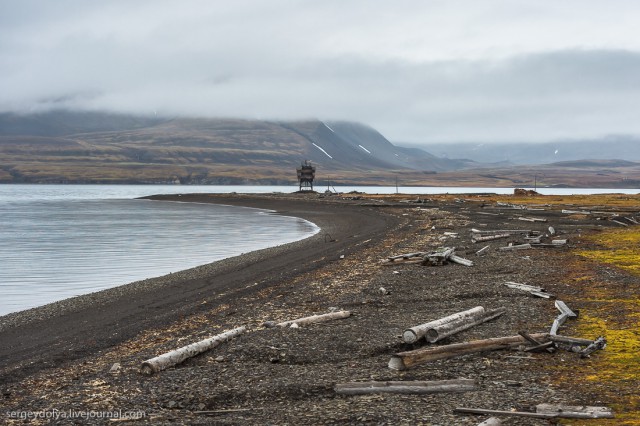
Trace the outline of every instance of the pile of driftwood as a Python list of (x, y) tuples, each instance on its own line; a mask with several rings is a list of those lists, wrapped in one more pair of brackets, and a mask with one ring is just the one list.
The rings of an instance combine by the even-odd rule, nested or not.
[(473, 261), (461, 257), (455, 254), (455, 247), (441, 247), (431, 252), (415, 252), (391, 256), (381, 262), (384, 265), (393, 265), (401, 263), (417, 263), (428, 266), (441, 266), (449, 262), (459, 264), (470, 267), (474, 265)]
[[(522, 330), (517, 335), (485, 339), (439, 346), (429, 346), (394, 354), (389, 361), (388, 368), (395, 370), (405, 370), (426, 363), (442, 359), (452, 358), (475, 353), (506, 349), (516, 349), (526, 352), (544, 352), (553, 353), (558, 349), (562, 349), (572, 352), (579, 353), (581, 357), (585, 357), (597, 350), (602, 349), (606, 346), (606, 340), (603, 336), (595, 340), (561, 336), (557, 334), (558, 328), (569, 318), (577, 318), (576, 314), (562, 301), (556, 301), (556, 306), (561, 314), (555, 319), (549, 333), (540, 333), (530, 334)], [(414, 343), (423, 338), (430, 343), (434, 343), (443, 338), (500, 316), (505, 312), (504, 308), (486, 312), (481, 306), (474, 308), (407, 329), (403, 334), (403, 338), (406, 343)]]
[[(555, 238), (556, 232), (555, 228), (548, 226), (548, 232), (544, 233), (538, 231), (523, 229), (480, 230), (476, 229), (471, 229), (471, 241), (474, 243), (490, 241), (516, 237), (521, 239), (520, 243), (511, 242), (507, 245), (499, 248), (501, 251), (529, 249), (534, 248), (556, 248), (561, 247), (567, 244), (567, 240), (563, 239)], [(527, 218), (528, 221), (540, 221), (543, 219)], [(480, 250), (486, 250), (486, 247)]]

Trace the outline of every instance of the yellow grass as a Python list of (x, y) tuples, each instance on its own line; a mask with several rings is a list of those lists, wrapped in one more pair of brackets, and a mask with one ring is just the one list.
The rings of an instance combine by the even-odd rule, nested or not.
[[(587, 389), (595, 389), (603, 401), (607, 401), (616, 412), (616, 420), (589, 421), (588, 424), (608, 425), (640, 425), (640, 353), (640, 282), (633, 279), (640, 276), (640, 231), (636, 228), (618, 229), (587, 237), (589, 241), (594, 244), (594, 248), (577, 250), (576, 255), (589, 260), (585, 271), (577, 267), (581, 276), (577, 276), (571, 281), (583, 291), (582, 299), (588, 303), (588, 309), (580, 315), (577, 325), (577, 334), (585, 336), (606, 336), (608, 343), (605, 350), (593, 356), (584, 367), (577, 369), (567, 367), (562, 379)], [(631, 276), (623, 282), (617, 282), (615, 278), (605, 281), (595, 280), (595, 270), (604, 266), (619, 268)], [(569, 424), (587, 424), (586, 422), (565, 422)]]

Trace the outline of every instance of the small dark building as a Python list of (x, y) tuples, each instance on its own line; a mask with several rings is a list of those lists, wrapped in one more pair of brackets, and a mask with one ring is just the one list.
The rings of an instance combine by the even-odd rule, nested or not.
[(308, 190), (313, 191), (313, 182), (315, 175), (316, 167), (312, 166), (309, 160), (305, 160), (301, 166), (297, 168), (297, 175), (299, 182), (299, 190)]

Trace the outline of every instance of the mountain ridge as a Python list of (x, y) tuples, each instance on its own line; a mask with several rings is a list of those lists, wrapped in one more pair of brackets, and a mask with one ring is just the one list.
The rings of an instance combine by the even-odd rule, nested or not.
[[(600, 188), (633, 187), (640, 185), (640, 164), (634, 163), (630, 155), (618, 156), (624, 160), (561, 158), (554, 152), (555, 164), (517, 165), (493, 157), (491, 164), (461, 159), (444, 159), (418, 148), (395, 145), (373, 128), (363, 124), (344, 121), (271, 121), (176, 117), (148, 117), (109, 113), (53, 111), (30, 115), (0, 114), (0, 183), (112, 183), (249, 184), (291, 185), (296, 183), (296, 169), (304, 160), (311, 160), (317, 167), (316, 184), (393, 186), (397, 182), (404, 186), (470, 186), (501, 187), (526, 186), (536, 182), (541, 186), (586, 187)], [(473, 154), (474, 161), (483, 158), (459, 147), (454, 153), (461, 158)], [(620, 144), (600, 152), (620, 154)], [(535, 158), (531, 150), (525, 145), (523, 151), (530, 161)]]

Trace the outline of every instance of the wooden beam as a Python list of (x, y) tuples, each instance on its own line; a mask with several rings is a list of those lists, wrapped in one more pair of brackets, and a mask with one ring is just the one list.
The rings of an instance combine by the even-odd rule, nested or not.
[(461, 414), (497, 415), (514, 416), (548, 419), (560, 417), (558, 414), (549, 414), (529, 412), (508, 411), (502, 410), (498, 410), (484, 409), (472, 408), (458, 407), (454, 409), (454, 413)]
[(356, 382), (336, 384), (335, 389), (336, 393), (342, 395), (358, 395), (382, 393), (411, 394), (425, 394), (447, 392), (462, 392), (476, 390), (477, 387), (475, 381), (471, 379), (455, 379), (453, 380), (427, 381), (384, 381), (362, 382)]
[[(389, 362), (388, 367), (395, 370), (404, 370), (422, 364), (437, 360), (456, 357), (468, 354), (496, 350), (505, 349), (525, 343), (525, 339), (522, 336), (518, 335), (480, 340), (434, 347), (423, 348), (411, 351), (397, 353), (392, 356)], [(548, 334), (542, 333), (531, 335), (536, 339), (546, 339)]]

